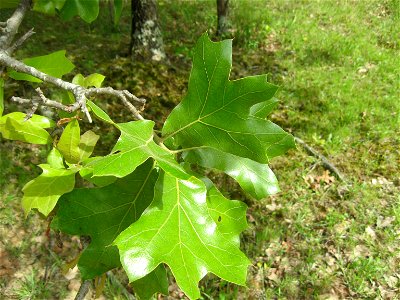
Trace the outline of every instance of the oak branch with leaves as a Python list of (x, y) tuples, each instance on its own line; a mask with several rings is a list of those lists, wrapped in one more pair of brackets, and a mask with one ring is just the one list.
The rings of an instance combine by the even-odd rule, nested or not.
[[(83, 280), (92, 279), (120, 266), (125, 270), (136, 294), (144, 300), (156, 293), (168, 293), (167, 266), (181, 289), (192, 300), (200, 297), (198, 282), (209, 272), (238, 285), (245, 285), (249, 260), (240, 249), (239, 235), (246, 227), (246, 206), (243, 202), (225, 198), (212, 181), (192, 170), (194, 165), (223, 172), (235, 179), (250, 198), (261, 199), (279, 191), (276, 177), (268, 166), (269, 160), (295, 146), (293, 137), (266, 118), (278, 102), (274, 97), (278, 87), (267, 82), (266, 75), (253, 76), (231, 81), (229, 77), (232, 63), (232, 41), (212, 42), (206, 33), (200, 37), (195, 47), (187, 94), (166, 120), (160, 135), (155, 134), (153, 121), (144, 119), (139, 113), (145, 102), (129, 92), (102, 86), (104, 75), (94, 74), (85, 77), (78, 73), (71, 82), (63, 80), (61, 76), (72, 71), (74, 66), (65, 56), (65, 51), (59, 51), (43, 56), (23, 59), (13, 58), (13, 51), (33, 34), (33, 29), (16, 39), (19, 26), (26, 12), (32, 8), (49, 14), (49, 6), (43, 7), (43, 1), (22, 0), (12, 16), (1, 24), (0, 47), (0, 63), (3, 70), (0, 80), (0, 107), (3, 114), (4, 81), (21, 80), (31, 82), (36, 88), (37, 96), (30, 99), (12, 96), (10, 100), (28, 105), (28, 112), (12, 112), (0, 117), (0, 132), (3, 138), (37, 144), (52, 145), (45, 163), (38, 165), (44, 172), (23, 187), (22, 207), (27, 215), (33, 208), (44, 216), (55, 215), (50, 227), (71, 235), (90, 236), (90, 242), (80, 255), (78, 265)], [(100, 136), (91, 130), (81, 134), (80, 122), (104, 122), (117, 128), (121, 133), (111, 153), (105, 156), (91, 156)], [(98, 15), (98, 1), (92, 1), (89, 9), (83, 0), (67, 1), (51, 1), (53, 12), (58, 11), (61, 17), (77, 15), (91, 23)], [(116, 124), (110, 116), (95, 103), (98, 94), (119, 98), (136, 121)], [(40, 105), (72, 113), (58, 140), (54, 140), (48, 130), (58, 122), (35, 113)], [(66, 99), (49, 99), (45, 94), (48, 83), (64, 91)], [(75, 188), (76, 175), (91, 184), (86, 188)], [(77, 117), (79, 110), (87, 117), (83, 120)]]

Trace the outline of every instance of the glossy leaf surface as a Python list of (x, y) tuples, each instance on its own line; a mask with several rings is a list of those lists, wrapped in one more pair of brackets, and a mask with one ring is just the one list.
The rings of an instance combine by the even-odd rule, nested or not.
[(64, 169), (65, 167), (63, 163), (63, 158), (60, 152), (55, 148), (53, 148), (50, 152), (47, 157), (47, 163), (52, 167), (50, 168), (59, 169)]
[(118, 180), (114, 183), (102, 188), (90, 188), (76, 189), (72, 192), (65, 195), (59, 200), (59, 205), (57, 215), (51, 226), (69, 234), (84, 235), (88, 235), (92, 238), (89, 246), (84, 250), (79, 259), (78, 266), (84, 279), (92, 278), (120, 265), (119, 256), (117, 247), (111, 245), (120, 232), (137, 220), (153, 199), (154, 191), (154, 186), (158, 176), (157, 172), (153, 167), (153, 162), (150, 160), (140, 166), (130, 175)]
[(98, 140), (100, 136), (94, 133), (94, 132), (90, 130), (86, 132), (80, 137), (79, 148), (79, 153), (80, 153), (79, 157), (79, 161), (82, 161), (90, 157)]
[(240, 245), (240, 233), (248, 227), (246, 217), (247, 205), (240, 201), (234, 200), (230, 200), (224, 197), (218, 189), (214, 185), (208, 189), (207, 194), (207, 205), (211, 216), (218, 227), (218, 229), (225, 237), (227, 239), (231, 240), (235, 244)]
[(163, 170), (180, 178), (188, 178), (189, 176), (175, 160), (172, 154), (165, 149), (157, 145), (153, 140), (153, 132), (154, 122), (146, 120), (126, 123), (116, 124), (117, 128), (121, 130), (121, 135), (113, 149), (111, 154), (103, 158), (99, 159), (88, 165), (93, 171), (93, 176), (107, 176), (124, 177), (132, 172), (141, 164), (149, 158), (153, 158), (156, 162)]
[(157, 180), (153, 202), (140, 219), (119, 235), (115, 242), (119, 249), (122, 264), (131, 282), (143, 277), (153, 270), (161, 263), (166, 263), (170, 268), (178, 284), (188, 297), (192, 299), (198, 298), (200, 294), (197, 284), (207, 273), (211, 272), (224, 279), (238, 284), (245, 285), (247, 269), (249, 261), (236, 245), (228, 239), (217, 229), (217, 225), (208, 212), (205, 186), (199, 179), (192, 177), (188, 180), (181, 180), (166, 173)]
[(94, 113), (96, 117), (103, 121), (107, 123), (114, 124), (114, 123), (110, 117), (109, 117), (107, 113), (103, 112), (105, 111), (101, 109), (101, 108), (91, 101), (87, 101), (87, 106), (91, 108), (92, 112)]
[(277, 90), (277, 87), (267, 82), (266, 75), (248, 77), (233, 81), (229, 81), (229, 75), (232, 63), (232, 40), (227, 40), (217, 43), (211, 42), (206, 33), (196, 43), (194, 59), (187, 94), (181, 103), (172, 111), (163, 128), (164, 140), (174, 137), (175, 143), (184, 148), (194, 148), (206, 146), (263, 163), (267, 163), (270, 158), (277, 156), (294, 146), (293, 138), (278, 126), (271, 122), (254, 116), (250, 114), (250, 108), (258, 103), (264, 102), (272, 98)]
[[(51, 76), (60, 78), (64, 75), (70, 72), (74, 69), (74, 66), (69, 59), (65, 57), (66, 50), (60, 50), (47, 55), (24, 59), (23, 62), (28, 65), (33, 67)], [(11, 78), (18, 80), (23, 80), (33, 82), (42, 82), (41, 80), (30, 75), (18, 72), (12, 70), (8, 73)]]
[(43, 164), (38, 166), (43, 169), (43, 173), (33, 180), (27, 183), (22, 190), (24, 194), (22, 201), (22, 207), (27, 215), (32, 208), (37, 208), (39, 212), (46, 216), (53, 210), (59, 198), (64, 194), (73, 190), (75, 183), (75, 174), (78, 170), (71, 170), (54, 168), (47, 164)]
[(160, 293), (165, 295), (169, 294), (168, 288), (169, 284), (166, 270), (163, 265), (159, 265), (156, 269), (144, 277), (137, 280), (131, 283), (134, 289), (135, 293), (139, 296), (140, 300), (152, 299), (152, 296), (156, 293)]
[(204, 167), (216, 169), (224, 172), (229, 175), (237, 181), (243, 189), (256, 199), (261, 199), (273, 194), (279, 192), (279, 187), (277, 179), (272, 171), (267, 164), (261, 164), (255, 161), (245, 158), (237, 156), (211, 148), (203, 148), (190, 151), (185, 155), (184, 159), (189, 162), (196, 163)]
[(4, 116), (0, 120), (0, 132), (4, 138), (21, 141), (34, 144), (48, 144), (52, 142), (51, 136), (46, 130), (39, 126), (37, 126), (35, 122), (30, 120), (24, 121), (20, 121), (18, 115), (15, 119), (13, 115), (9, 114)]
[(57, 148), (62, 154), (67, 162), (72, 163), (79, 163), (81, 154), (79, 144), (80, 146), (80, 131), (79, 122), (74, 118), (64, 129), (59, 141), (57, 144)]
[(26, 114), (21, 112), (13, 112), (8, 114), (1, 117), (0, 120), (0, 126), (4, 125), (7, 118), (11, 118), (17, 121), (24, 122), (25, 122), (31, 125), (42, 128), (50, 128), (55, 126), (55, 122), (51, 120), (46, 117), (39, 115), (33, 114), (31, 118), (29, 120), (25, 121)]

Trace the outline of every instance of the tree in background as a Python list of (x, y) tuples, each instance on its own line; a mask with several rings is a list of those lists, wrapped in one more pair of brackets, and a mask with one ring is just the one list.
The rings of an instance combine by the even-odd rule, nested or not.
[(227, 18), (228, 10), (229, 0), (217, 0), (217, 15), (218, 19), (217, 28), (217, 36), (222, 36), (225, 32), (226, 34), (227, 26)]
[(159, 26), (157, 14), (157, 6), (155, 0), (132, 0), (131, 3), (132, 16), (131, 43), (130, 50), (134, 57), (138, 57), (158, 61), (164, 60), (165, 56), (162, 34)]

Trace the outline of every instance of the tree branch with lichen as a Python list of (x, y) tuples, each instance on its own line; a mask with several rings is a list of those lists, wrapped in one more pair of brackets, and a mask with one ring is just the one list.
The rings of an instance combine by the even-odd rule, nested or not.
[[(76, 102), (70, 105), (65, 105), (57, 101), (46, 98), (40, 88), (36, 89), (38, 93), (39, 97), (34, 97), (31, 99), (27, 99), (19, 97), (12, 97), (11, 100), (22, 104), (29, 104), (33, 106), (27, 114), (27, 119), (30, 118), (39, 106), (45, 106), (70, 112), (80, 110), (86, 115), (89, 122), (93, 121), (86, 106), (86, 101), (91, 97), (95, 95), (104, 95), (118, 97), (137, 120), (144, 120), (139, 112), (145, 104), (145, 100), (137, 97), (126, 90), (116, 90), (110, 87), (98, 88), (85, 88), (81, 86), (49, 75), (12, 57), (11, 54), (26, 40), (34, 34), (33, 28), (13, 43), (19, 27), (26, 13), (31, 8), (31, 0), (23, 0), (10, 18), (5, 22), (1, 22), (2, 34), (0, 34), (0, 64), (3, 68), (8, 67), (17, 71), (28, 74), (45, 82), (72, 93)], [(135, 102), (139, 109), (134, 105), (130, 102)]]

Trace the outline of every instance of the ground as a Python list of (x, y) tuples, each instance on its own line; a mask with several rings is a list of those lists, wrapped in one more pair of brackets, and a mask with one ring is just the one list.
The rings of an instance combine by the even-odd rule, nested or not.
[[(272, 161), (271, 165), (281, 184), (281, 193), (261, 201), (251, 200), (230, 180), (217, 174), (211, 174), (231, 198), (240, 199), (249, 204), (248, 219), (250, 227), (242, 236), (242, 247), (253, 263), (249, 273), (248, 288), (235, 286), (210, 275), (201, 282), (202, 298), (208, 299), (400, 299), (400, 79), (399, 49), (400, 45), (400, 2), (396, 0), (373, 1), (327, 0), (290, 1), (272, 0), (266, 2), (240, 0), (231, 3), (229, 38), (234, 37), (232, 78), (268, 73), (270, 81), (281, 86), (277, 95), (281, 103), (272, 116), (272, 120), (325, 155), (345, 176), (347, 182), (342, 182), (322, 168), (317, 159), (309, 156), (300, 146), (286, 155)], [(16, 54), (20, 58), (44, 54), (66, 48), (68, 57), (77, 65), (74, 72), (88, 74), (96, 72), (106, 75), (106, 85), (129, 90), (148, 101), (144, 116), (155, 120), (158, 127), (186, 92), (192, 49), (197, 38), (205, 31), (214, 36), (216, 25), (216, 9), (214, 1), (159, 1), (159, 13), (169, 60), (162, 64), (146, 64), (126, 58), (129, 46), (129, 17), (127, 8), (118, 28), (113, 28), (107, 7), (103, 7), (100, 19), (89, 25), (76, 20), (62, 24), (56, 17), (45, 17), (32, 13), (25, 20), (23, 30), (35, 27), (36, 35)], [(71, 299), (79, 286), (79, 275), (76, 271), (64, 272), (66, 262), (74, 259), (79, 250), (79, 240), (47, 232), (48, 222), (33, 213), (24, 218), (20, 203), (22, 186), (40, 172), (36, 166), (45, 156), (46, 148), (1, 140), (0, 264), (0, 298), (11, 299)], [(109, 299), (128, 299), (121, 286), (127, 282), (122, 271), (116, 271), (107, 281), (102, 297)], [(131, 118), (115, 100), (99, 99), (103, 107), (119, 121)], [(108, 130), (97, 153), (107, 154), (117, 133)], [(24, 91), (30, 94), (32, 87), (15, 85), (6, 86), (6, 98)], [(172, 285), (170, 299), (179, 299), (183, 295)], [(7, 112), (23, 108), (8, 103)], [(9, 11), (0, 12), (2, 21)], [(93, 128), (100, 133), (102, 128)]]

